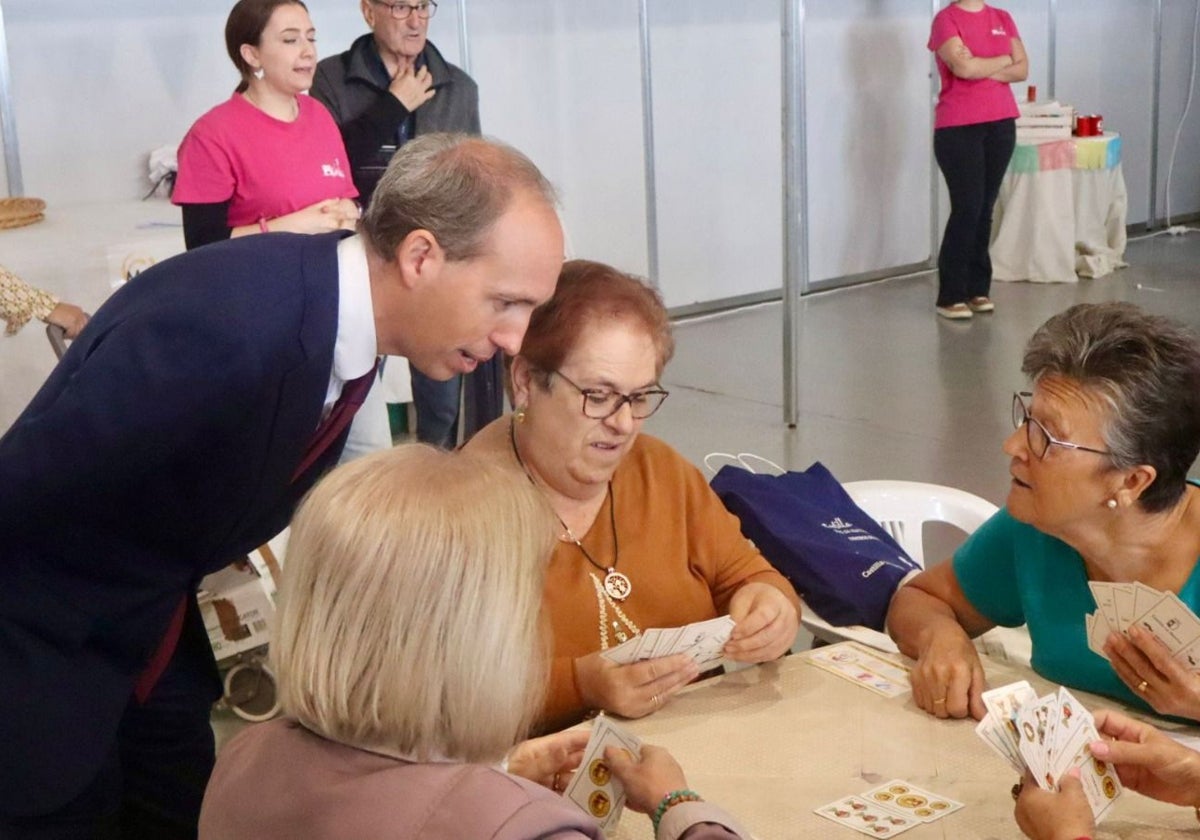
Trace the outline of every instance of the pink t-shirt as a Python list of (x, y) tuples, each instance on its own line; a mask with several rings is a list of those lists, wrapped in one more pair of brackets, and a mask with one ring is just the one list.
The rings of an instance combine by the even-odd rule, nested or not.
[[(986, 78), (969, 80), (955, 77), (941, 57), (936, 58), (941, 80), (941, 91), (935, 113), (935, 128), (961, 126), (1018, 117), (1019, 111), (1009, 84)], [(955, 2), (941, 10), (934, 18), (928, 48), (935, 52), (952, 37), (958, 36), (976, 58), (991, 58), (1012, 53), (1012, 39), (1020, 37), (1014, 21), (1008, 13), (988, 5), (978, 12), (965, 11)]]
[(199, 118), (186, 135), (178, 151), (178, 174), (172, 197), (174, 204), (206, 204), (230, 201), (227, 222), (232, 228), (288, 214), (328, 198), (355, 198), (358, 193), (349, 174), (348, 159), (339, 130), (325, 106), (306, 95), (297, 95), (298, 117), (291, 123), (278, 120), (259, 109), (237, 93)]

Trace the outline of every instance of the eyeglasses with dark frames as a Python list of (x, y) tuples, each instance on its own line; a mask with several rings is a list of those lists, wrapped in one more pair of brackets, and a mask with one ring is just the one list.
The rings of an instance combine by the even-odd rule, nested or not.
[(407, 20), (411, 14), (415, 12), (419, 18), (427, 20), (435, 15), (438, 4), (432, 0), (424, 0), (416, 3), (396, 2), (392, 3), (385, 0), (371, 0), (377, 5), (384, 6), (388, 8), (393, 19), (400, 20)]
[(1015, 430), (1025, 426), (1028, 447), (1033, 456), (1043, 460), (1051, 445), (1106, 456), (1111, 456), (1110, 452), (1062, 440), (1056, 438), (1038, 421), (1030, 415), (1026, 400), (1032, 398), (1032, 392), (1013, 392), (1012, 417)]
[(585, 416), (592, 419), (606, 419), (616, 414), (626, 404), (630, 405), (631, 416), (635, 419), (646, 419), (655, 413), (669, 395), (668, 391), (658, 388), (651, 388), (624, 394), (610, 389), (598, 388), (583, 388), (556, 369), (550, 373), (559, 376), (583, 396), (582, 411)]

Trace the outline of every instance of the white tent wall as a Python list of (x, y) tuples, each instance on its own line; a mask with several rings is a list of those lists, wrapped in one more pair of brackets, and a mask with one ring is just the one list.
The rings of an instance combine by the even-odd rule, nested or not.
[(643, 275), (647, 270), (647, 259), (638, 2), (634, 0), (613, 0), (600, 4), (554, 0), (471, 0), (467, 7), (472, 76), (480, 83), (483, 132), (509, 142), (529, 155), (559, 188), (570, 254), (606, 261)]
[[(648, 157), (644, 140), (639, 0), (616, 0), (602, 5), (564, 0), (444, 0), (431, 26), (431, 37), (453, 61), (459, 58), (459, 14), (466, 17), (471, 70), (481, 84), (483, 128), (529, 153), (561, 188), (572, 252), (647, 273), (652, 263), (647, 240), (648, 203), (657, 229), (658, 282), (674, 307), (767, 293), (779, 287), (782, 272), (781, 1), (647, 0), (654, 148)], [(196, 116), (228, 96), (236, 80), (221, 40), (229, 0), (197, 0), (183, 7), (154, 0), (123, 0), (86, 4), (61, 0), (2, 0), (25, 191), (54, 203), (126, 201), (148, 190), (144, 161), (150, 148), (178, 141)], [(930, 63), (925, 47), (930, 0), (790, 0), (806, 11), (809, 273), (814, 289), (838, 279), (926, 260), (942, 224), (930, 220), (930, 182), (938, 183), (929, 155)], [(1153, 11), (1161, 3), (1163, 18), (1157, 215), (1165, 214), (1167, 168), (1175, 128), (1186, 101), (1196, 0), (1006, 0), (1030, 51), (1033, 83), (1049, 94), (1050, 11), (1055, 7), (1056, 96), (1106, 116), (1106, 125), (1124, 134), (1132, 223), (1149, 220)], [(1200, 138), (1200, 108), (1193, 109), (1184, 128), (1170, 189), (1175, 216), (1200, 212)], [(364, 29), (356, 0), (312, 0), (309, 4), (323, 55), (341, 50)], [(646, 174), (649, 157), (655, 191), (648, 202)]]
[(1167, 181), (1175, 135), (1183, 116), (1190, 85), (1195, 87), (1191, 107), (1183, 126), (1177, 149), (1170, 188), (1170, 211), (1174, 219), (1195, 214), (1200, 208), (1200, 131), (1200, 77), (1200, 61), (1193, 71), (1192, 64), (1194, 43), (1193, 36), (1199, 0), (1162, 0), (1163, 13), (1162, 72), (1160, 107), (1157, 208), (1159, 218), (1165, 220), (1167, 213)]

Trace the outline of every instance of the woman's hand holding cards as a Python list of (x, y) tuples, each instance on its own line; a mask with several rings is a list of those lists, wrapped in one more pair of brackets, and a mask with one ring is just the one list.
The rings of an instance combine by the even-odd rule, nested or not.
[(1115, 632), (1110, 634), (1103, 648), (1114, 670), (1130, 689), (1139, 694), (1159, 714), (1200, 720), (1200, 675), (1188, 669), (1178, 660), (1173, 658), (1169, 649), (1151, 633), (1134, 623), (1127, 628), (1126, 635)]
[(1095, 725), (1101, 735), (1114, 740), (1097, 741), (1090, 745), (1094, 756), (1114, 765), (1123, 785), (1141, 794), (1160, 801), (1190, 807), (1200, 806), (1200, 753), (1180, 744), (1152, 726), (1111, 710), (1100, 710), (1095, 713)]
[(919, 655), (910, 676), (914, 700), (921, 709), (940, 718), (964, 718), (968, 715), (980, 721), (987, 712), (981, 697), (987, 682), (977, 652), (970, 638), (958, 623), (952, 620), (932, 622), (921, 645)]
[(699, 668), (690, 654), (684, 653), (625, 664), (614, 663), (597, 652), (575, 659), (575, 679), (582, 701), (589, 707), (615, 713), (628, 718), (640, 718), (657, 710), (673, 695), (699, 675)]
[(609, 747), (605, 752), (605, 757), (613, 773), (625, 787), (626, 805), (636, 812), (650, 813), (657, 807), (664, 797), (674, 791), (687, 789), (686, 779), (680, 766), (666, 749), (643, 744), (640, 762), (628, 752), (614, 747)]
[(1023, 833), (1033, 840), (1073, 840), (1077, 838), (1093, 836), (1095, 825), (1091, 808), (1084, 793), (1077, 770), (1072, 770), (1061, 779), (1058, 792), (1041, 789), (1031, 775), (1027, 772), (1015, 809), (1016, 820)]
[(572, 773), (579, 765), (589, 740), (590, 732), (585, 730), (569, 730), (523, 741), (514, 746), (507, 756), (507, 771), (558, 792), (563, 790)]

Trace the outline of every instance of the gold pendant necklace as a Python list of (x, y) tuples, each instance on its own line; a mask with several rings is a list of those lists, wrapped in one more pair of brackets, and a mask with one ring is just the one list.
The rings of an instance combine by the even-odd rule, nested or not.
[[(615, 499), (611, 479), (607, 486), (607, 499), (609, 503), (610, 524), (614, 548), (613, 565), (606, 566), (596, 561), (555, 510), (555, 515), (567, 536), (593, 566), (604, 572), (603, 587), (605, 593), (614, 600), (620, 602), (625, 600), (632, 594), (632, 585), (628, 577), (616, 569), (619, 558), (619, 547), (617, 531), (615, 523)], [(536, 482), (522, 459), (517, 446), (515, 434), (515, 421), (510, 418), (510, 442), (514, 456), (529, 480), (536, 487)]]

